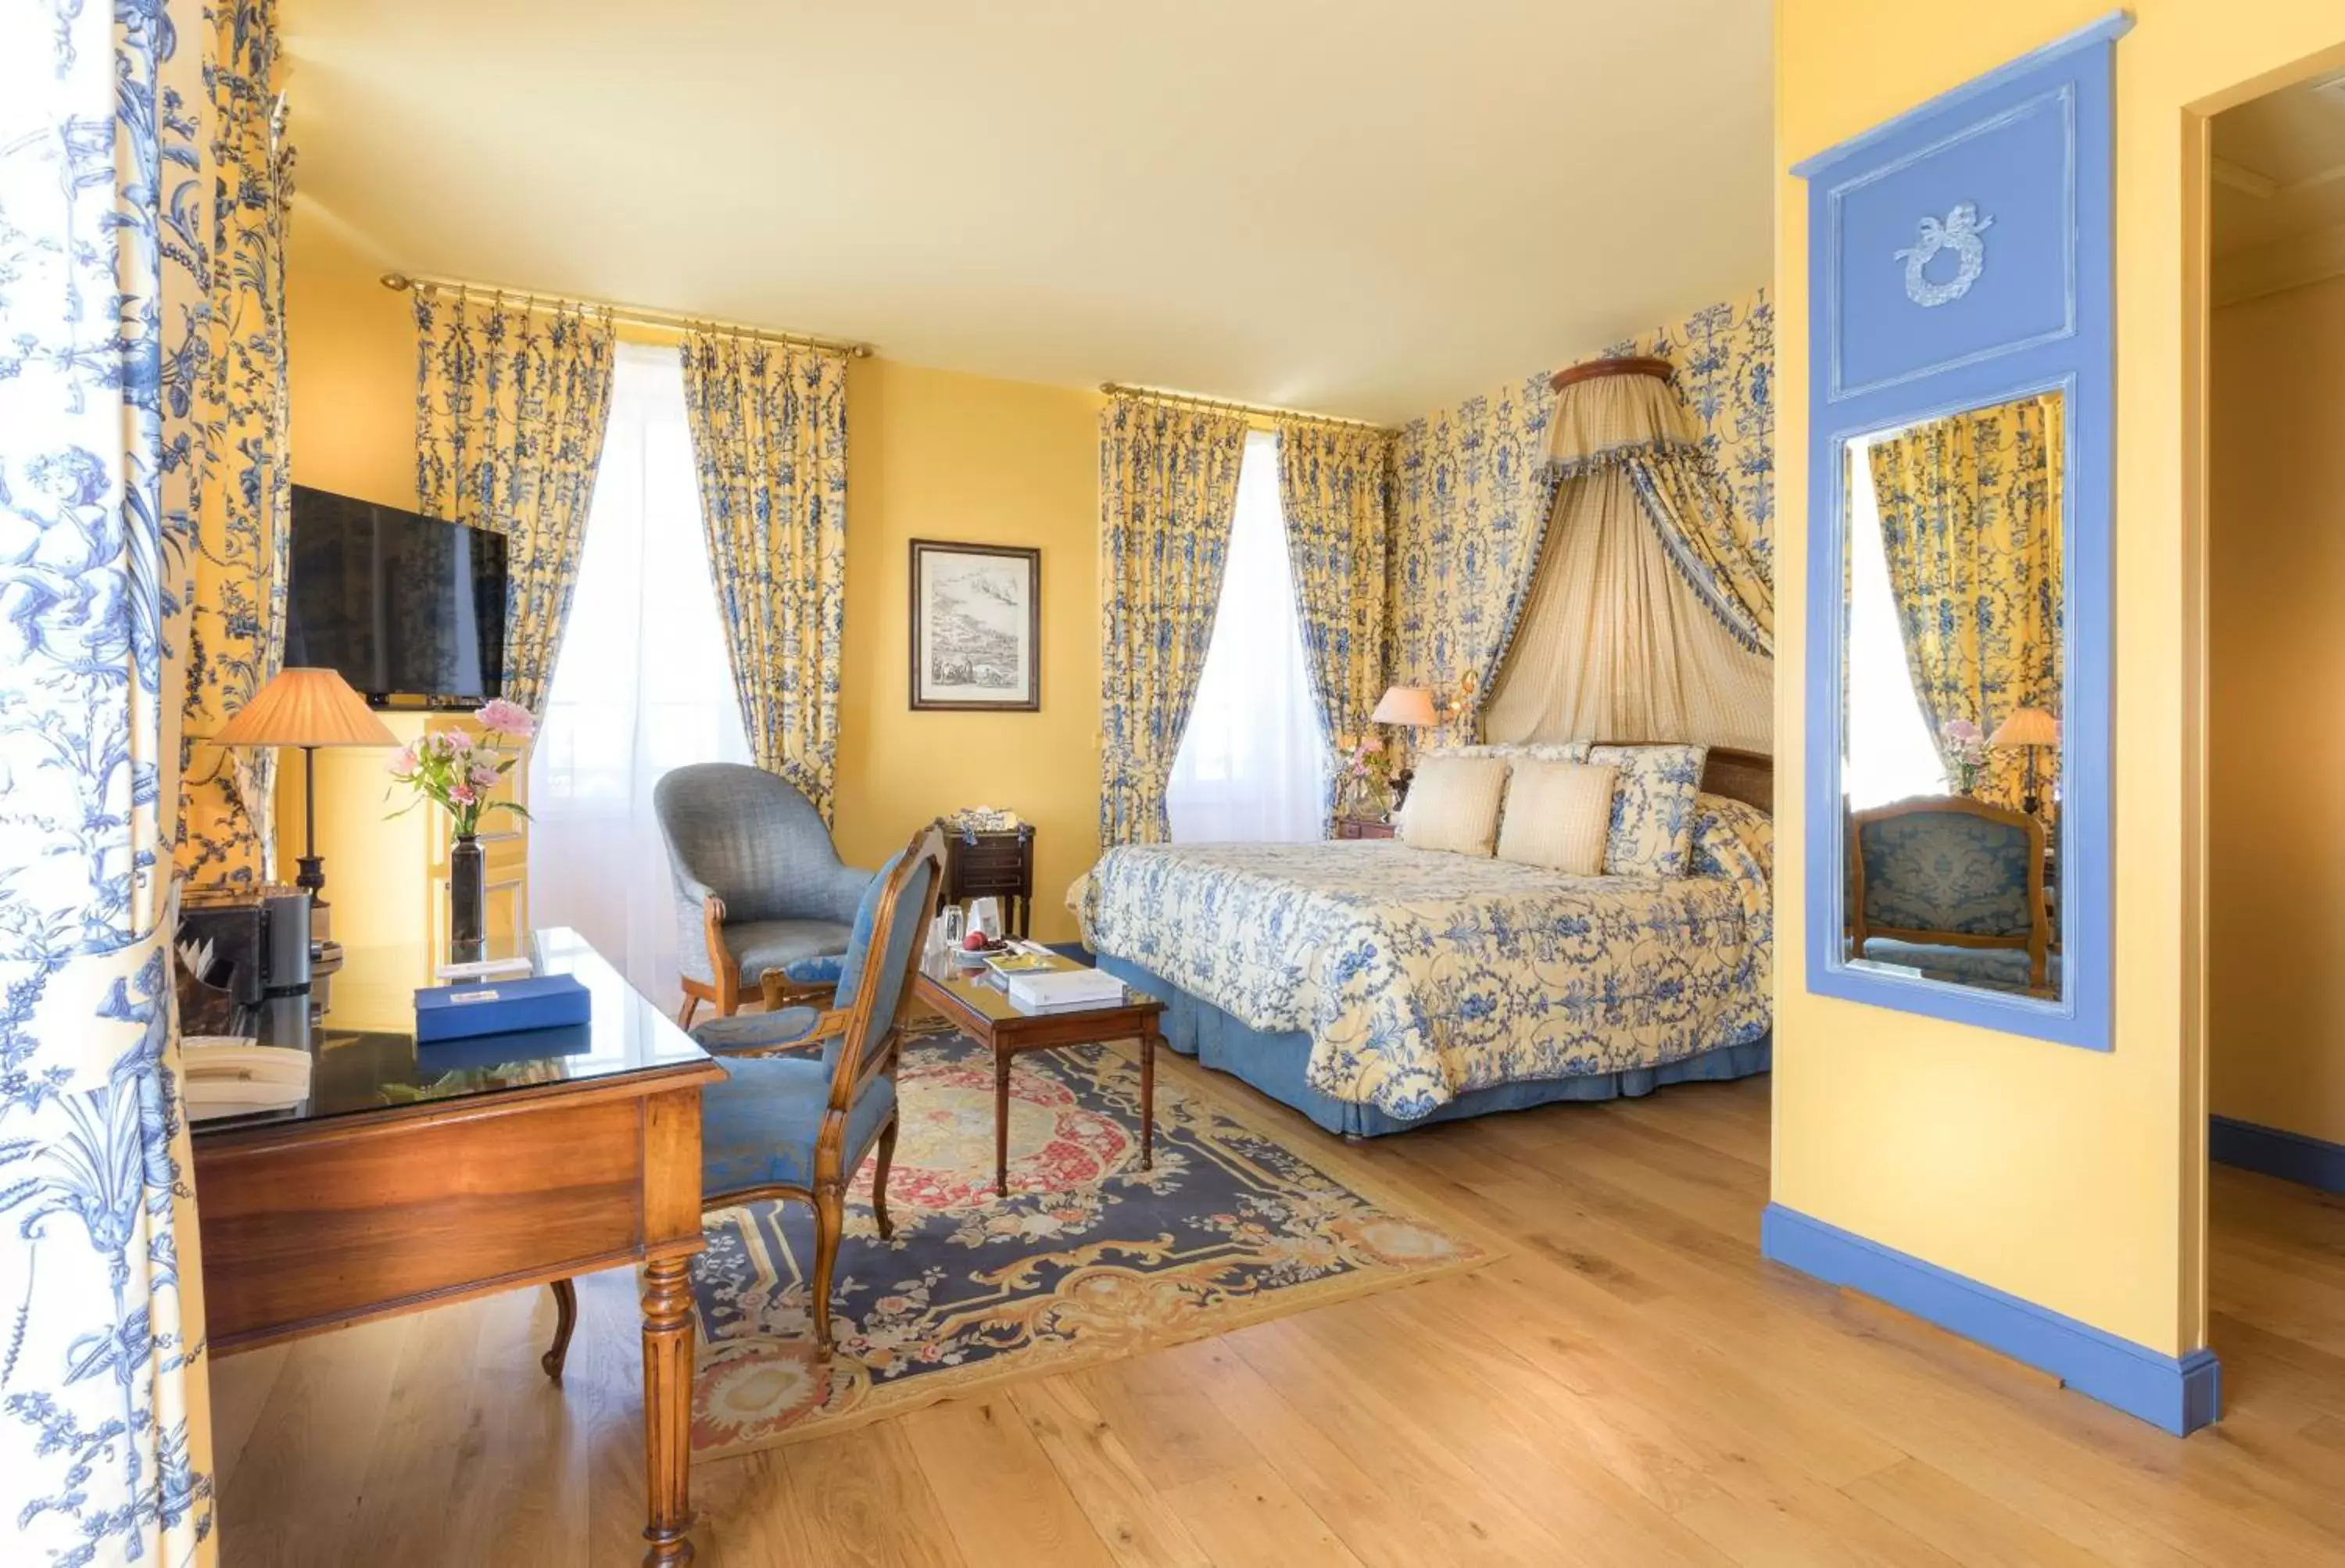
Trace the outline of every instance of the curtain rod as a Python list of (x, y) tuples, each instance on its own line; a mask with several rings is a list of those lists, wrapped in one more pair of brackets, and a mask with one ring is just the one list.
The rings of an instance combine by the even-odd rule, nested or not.
[(1152, 387), (1103, 381), (1098, 389), (1107, 395), (1125, 395), (1161, 402), (1218, 409), (1295, 422), (1362, 429), (1386, 434), (1398, 433), (1392, 428), (1371, 421), (1299, 411), (1280, 406), (1215, 398)]
[(395, 291), (406, 291), (420, 286), (501, 298), (530, 311), (554, 310), (566, 303), (606, 312), (613, 320), (634, 325), (681, 331), (699, 330), (719, 331), (759, 341), (816, 348), (858, 358), (869, 358), (874, 351), (868, 343), (756, 327), (683, 313), (565, 296), (543, 296), (532, 291), (445, 277), (388, 271), (380, 277), (383, 286)]

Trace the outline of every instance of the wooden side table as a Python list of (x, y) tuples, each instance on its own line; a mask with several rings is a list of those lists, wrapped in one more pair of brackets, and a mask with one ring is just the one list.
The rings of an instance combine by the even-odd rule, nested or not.
[[(1142, 1167), (1152, 1169), (1153, 1060), (1164, 1003), (1158, 998), (1126, 985), (1122, 1000), (1092, 1008), (1030, 1013), (1015, 1006), (985, 969), (963, 970), (945, 955), (924, 966), (915, 980), (915, 995), (993, 1054), (995, 1068), (997, 1196), (1006, 1196), (1010, 1087), (1012, 1062), (1018, 1053), (1135, 1037), (1139, 1039), (1142, 1082)], [(1057, 967), (1074, 969), (1083, 967), (1061, 957)]]
[(952, 904), (988, 895), (1003, 899), (1005, 935), (1024, 939), (1030, 934), (1034, 878), (1033, 860), (1034, 827), (1030, 823), (1004, 832), (960, 829), (947, 819), (936, 822), (946, 841), (942, 902)]
[(1335, 819), (1332, 836), (1338, 840), (1389, 840), (1396, 836), (1395, 825), (1389, 820), (1353, 815), (1342, 815)]

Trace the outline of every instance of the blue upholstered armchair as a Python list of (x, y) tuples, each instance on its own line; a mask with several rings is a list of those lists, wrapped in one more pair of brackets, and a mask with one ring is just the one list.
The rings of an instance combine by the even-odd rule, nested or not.
[(2039, 820), (2025, 813), (1952, 796), (1919, 798), (1851, 814), (1851, 953), (1863, 958), (1872, 939), (1972, 949), (2022, 949), (2027, 952), (2030, 987), (2040, 991), (2046, 984), (2051, 925), (2045, 880), (2045, 831)]
[(871, 1207), (882, 1237), (893, 1235), (885, 1190), (898, 1129), (895, 1073), (912, 979), (942, 881), (942, 837), (931, 827), (915, 838), (869, 881), (855, 918), (831, 1008), (803, 1006), (709, 1022), (694, 1037), (716, 1055), (728, 1076), (702, 1094), (704, 1207), (778, 1198), (807, 1202), (816, 1212), (816, 1248), (810, 1290), (817, 1345), (830, 1349), (830, 1288), (842, 1232), (846, 1186), (876, 1146), (878, 1156)]
[(819, 814), (799, 791), (777, 775), (746, 765), (706, 762), (675, 769), (658, 780), (653, 800), (669, 856), (675, 885), (679, 963), (685, 997), (679, 1021), (688, 1027), (700, 1001), (710, 1002), (723, 1017), (736, 1012), (744, 985), (755, 988), (765, 974), (841, 953), (872, 874), (843, 866)]

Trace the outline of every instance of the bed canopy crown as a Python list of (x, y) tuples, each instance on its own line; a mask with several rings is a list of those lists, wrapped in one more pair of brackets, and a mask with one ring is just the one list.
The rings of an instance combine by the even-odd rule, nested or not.
[(1484, 730), (1494, 742), (1541, 742), (1596, 737), (1639, 742), (1688, 741), (1771, 753), (1771, 581), (1760, 547), (1736, 532), (1725, 487), (1663, 359), (1611, 357), (1558, 372), (1546, 455), (1553, 494), (1547, 531), (1524, 610), (1484, 713)]

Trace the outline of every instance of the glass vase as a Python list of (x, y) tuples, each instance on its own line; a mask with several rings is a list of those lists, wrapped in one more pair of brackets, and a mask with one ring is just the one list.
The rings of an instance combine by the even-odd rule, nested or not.
[(450, 853), (449, 889), (450, 909), (449, 936), (451, 962), (476, 962), (485, 958), (484, 903), (485, 900), (484, 856), (474, 834), (457, 834)]

